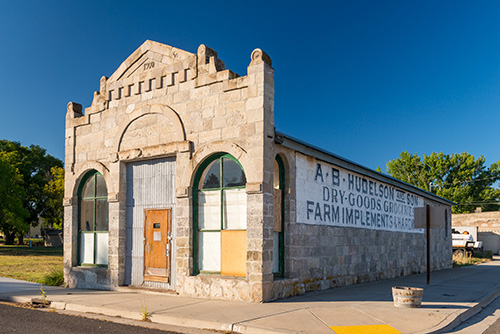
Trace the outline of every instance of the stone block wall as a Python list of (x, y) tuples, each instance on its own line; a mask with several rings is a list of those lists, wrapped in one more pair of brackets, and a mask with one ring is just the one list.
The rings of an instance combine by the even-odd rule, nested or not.
[[(296, 172), (294, 158), (296, 151), (277, 145), (276, 152), (285, 160), (286, 180), (285, 249), (285, 278), (273, 281), (272, 299), (278, 299), (313, 291), (415, 274), (426, 272), (426, 234), (408, 233), (345, 227), (310, 225), (297, 223), (295, 208), (296, 193), (295, 178)], [(431, 242), (431, 270), (450, 269), (452, 264), (451, 231), (451, 217), (449, 217), (447, 227), (431, 228), (430, 234)], [(426, 198), (424, 205), (441, 205)]]
[[(100, 277), (96, 286), (110, 288), (123, 284), (125, 272), (125, 238), (126, 220), (125, 207), (126, 191), (125, 172), (127, 162), (170, 156), (176, 156), (176, 261), (176, 290), (184, 295), (259, 301), (264, 300), (262, 281), (268, 266), (261, 263), (263, 251), (269, 252), (263, 242), (266, 221), (272, 221), (262, 199), (273, 189), (265, 183), (272, 183), (272, 174), (264, 172), (270, 163), (266, 160), (271, 154), (274, 130), (274, 76), (270, 58), (258, 48), (252, 53), (247, 73), (242, 77), (226, 69), (215, 51), (202, 44), (195, 54), (147, 40), (108, 78), (102, 76), (99, 91), (95, 92), (92, 105), (83, 111), (80, 105), (70, 102), (67, 109), (66, 122), (65, 237), (68, 241), (65, 245), (65, 277), (69, 285), (85, 287), (94, 285), (94, 277)], [(193, 276), (193, 247), (192, 196), (193, 178), (200, 164), (208, 157), (217, 152), (231, 153), (241, 164), (246, 174), (248, 200), (247, 251), (251, 256), (247, 264), (247, 277), (243, 280), (238, 278)], [(109, 213), (109, 263), (107, 269), (77, 268), (78, 203), (77, 191), (81, 178), (92, 168), (104, 176), (108, 189)]]
[[(309, 291), (314, 291), (355, 284), (363, 283), (426, 272), (426, 234), (418, 234), (384, 231), (377, 231), (353, 228), (322, 226), (312, 226), (294, 223), (287, 225), (285, 256), (286, 270), (285, 279), (274, 281), (274, 299), (292, 296)], [(431, 270), (451, 268), (451, 236), (446, 236), (443, 229), (431, 228)]]

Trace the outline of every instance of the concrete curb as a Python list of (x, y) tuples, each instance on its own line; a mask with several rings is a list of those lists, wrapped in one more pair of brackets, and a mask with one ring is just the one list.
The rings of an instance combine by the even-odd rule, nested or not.
[[(119, 317), (139, 321), (142, 319), (140, 312), (133, 312), (122, 310), (118, 310), (108, 307), (90, 306), (79, 304), (70, 303), (58, 301), (51, 301), (51, 308), (58, 310), (70, 311), (82, 313), (100, 314), (112, 317)], [(201, 329), (208, 329), (220, 331), (231, 331), (234, 325), (231, 323), (225, 323), (214, 321), (208, 321), (186, 318), (172, 317), (159, 314), (152, 314), (151, 319), (153, 323)], [(31, 302), (32, 296), (26, 297), (22, 297), (6, 295), (0, 295), (0, 300), (3, 301), (18, 303), (24, 303)]]
[(0, 295), (0, 300), (8, 302), (21, 303), (23, 303), (30, 302), (33, 297), (23, 297), (4, 295)]
[[(231, 331), (244, 334), (279, 334), (292, 333), (288, 330), (274, 329), (248, 325), (245, 324), (246, 321), (234, 322), (235, 323), (172, 316), (152, 313), (151, 319), (153, 323), (176, 326), (222, 331)], [(445, 333), (450, 331), (476, 314), (500, 296), (500, 288), (490, 291), (473, 306), (462, 312), (458, 311), (450, 315), (437, 325), (424, 331), (417, 332), (416, 334), (432, 334)], [(97, 314), (128, 319), (138, 321), (142, 318), (140, 311), (134, 312), (123, 310), (119, 310), (108, 307), (94, 306), (58, 301), (52, 301), (51, 307), (60, 310), (70, 311), (82, 313)], [(0, 300), (11, 302), (20, 303), (30, 302), (32, 298), (39, 296), (34, 290), (33, 294), (28, 296), (13, 296), (9, 294), (0, 294)]]
[[(200, 329), (208, 329), (220, 331), (227, 331), (232, 329), (233, 324), (207, 320), (203, 320), (188, 318), (176, 317), (165, 315), (152, 313), (151, 320), (154, 323), (184, 327), (188, 327)], [(137, 312), (133, 312), (124, 310), (119, 310), (108, 307), (94, 306), (90, 306), (79, 304), (59, 302), (52, 303), (56, 309), (84, 313), (100, 314), (113, 317), (119, 317), (138, 321), (142, 321), (142, 316), (139, 310)]]
[(164, 324), (168, 325), (172, 325), (184, 327), (191, 327), (201, 329), (209, 329), (221, 331), (232, 331), (233, 323), (222, 322), (209, 320), (203, 320), (188, 318), (178, 317), (159, 314), (155, 314), (153, 313), (151, 318), (152, 322)]
[[(447, 324), (443, 326), (438, 325), (428, 331), (416, 333), (418, 334), (422, 333), (431, 334), (445, 333), (450, 331), (473, 316), (478, 313), (484, 308), (500, 296), (500, 288), (490, 292), (484, 297), (479, 300), (474, 306), (465, 311), (460, 313), (452, 320)], [(443, 322), (447, 320), (445, 319)]]
[[(223, 322), (207, 320), (201, 320), (189, 318), (176, 317), (153, 313), (151, 317), (152, 322), (160, 324), (184, 327), (222, 331), (232, 331), (244, 334), (248, 333), (263, 334), (281, 334), (290, 333), (290, 331), (275, 330), (254, 326), (250, 326), (242, 325), (240, 322), (236, 323)], [(101, 314), (112, 317), (119, 317), (137, 321), (141, 321), (141, 316), (140, 312), (133, 312), (115, 309), (107, 307), (90, 306), (59, 301), (51, 301), (51, 307), (57, 310), (71, 311), (81, 313)], [(22, 297), (6, 295), (0, 295), (0, 300), (9, 302), (20, 303), (25, 303), (30, 302), (33, 296), (24, 296)]]

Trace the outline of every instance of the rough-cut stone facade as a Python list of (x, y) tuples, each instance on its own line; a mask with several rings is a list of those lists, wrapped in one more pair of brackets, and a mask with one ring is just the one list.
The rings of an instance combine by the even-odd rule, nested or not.
[[(276, 151), (287, 164), (287, 177), (286, 184), (290, 187), (289, 196), (286, 200), (285, 217), (286, 221), (285, 234), (285, 250), (286, 278), (273, 282), (273, 298), (277, 299), (291, 296), (309, 291), (314, 291), (426, 272), (426, 232), (420, 234), (332, 226), (310, 225), (297, 223), (296, 203), (295, 203), (297, 191), (295, 184), (297, 175), (295, 157), (300, 152), (318, 156), (318, 161), (324, 157), (323, 152), (308, 148), (304, 149), (303, 144), (293, 145), (295, 149), (284, 147), (287, 143), (277, 146)], [(429, 197), (424, 199), (423, 205), (448, 207), (447, 225), (439, 227), (431, 227), (430, 235), (431, 243), (431, 270), (439, 270), (451, 267), (452, 250), (451, 245), (451, 210), (449, 202)], [(355, 172), (357, 166), (349, 166), (349, 162), (340, 161), (338, 166), (351, 167)], [(374, 172), (366, 171), (368, 176), (374, 176)], [(276, 138), (281, 142), (279, 133)], [(340, 159), (335, 157), (333, 163)], [(427, 195), (420, 191), (421, 196)]]
[[(425, 234), (420, 234), (339, 227), (296, 224), (296, 150), (274, 132), (274, 73), (269, 56), (259, 49), (253, 51), (246, 75), (240, 76), (226, 69), (215, 51), (201, 44), (196, 54), (147, 40), (108, 78), (102, 76), (99, 91), (94, 93), (92, 105), (83, 111), (81, 105), (69, 102), (66, 116), (66, 152), (64, 258), (66, 283), (72, 287), (111, 289), (125, 284), (126, 206), (126, 167), (128, 163), (175, 156), (176, 165), (175, 176), (175, 281), (172, 286), (181, 295), (249, 301), (263, 301), (295, 295), (303, 292), (412, 274), (425, 271)], [(246, 176), (247, 227), (246, 232), (246, 277), (196, 274), (193, 268), (196, 247), (193, 243), (193, 181), (200, 166), (208, 157), (219, 152), (229, 153), (240, 162)], [(84, 176), (93, 169), (103, 175), (108, 190), (109, 220), (108, 264), (105, 268), (79, 266), (78, 232), (79, 216), (78, 189)], [(273, 199), (274, 161), (277, 153), (285, 163), (284, 236), (284, 278), (275, 279), (273, 273)], [(432, 228), (432, 269), (451, 267), (451, 237), (446, 229)], [(426, 202), (432, 205), (450, 205), (446, 201), (420, 191)]]
[(461, 214), (452, 214), (452, 223), (453, 227), (477, 227), (477, 236), (478, 240), (483, 242), (483, 250), (491, 251), (495, 254), (500, 254), (500, 212), (477, 212), (479, 213)]

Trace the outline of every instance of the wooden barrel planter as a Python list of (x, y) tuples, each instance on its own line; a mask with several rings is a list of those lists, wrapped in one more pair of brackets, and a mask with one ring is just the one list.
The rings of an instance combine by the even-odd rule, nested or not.
[(407, 287), (392, 287), (392, 292), (394, 304), (397, 307), (416, 308), (420, 307), (422, 301), (423, 295), (423, 288)]

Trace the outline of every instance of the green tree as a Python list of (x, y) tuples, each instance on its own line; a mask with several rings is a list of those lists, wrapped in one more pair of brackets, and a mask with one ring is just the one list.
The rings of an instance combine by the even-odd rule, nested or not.
[(46, 150), (37, 145), (32, 145), (28, 147), (22, 146), (19, 142), (15, 142), (6, 140), (0, 140), (0, 152), (11, 153), (11, 159), (10, 164), (16, 167), (21, 177), (20, 184), (24, 191), (21, 198), (23, 205), (25, 221), (28, 227), (28, 229), (15, 230), (21, 244), (22, 243), (24, 234), (28, 232), (30, 226), (37, 226), (41, 216), (47, 209), (49, 197), (45, 190), (45, 186), (50, 180), (50, 169), (53, 167), (63, 167), (62, 161), (46, 153)]
[(387, 163), (387, 172), (395, 178), (452, 201), (459, 204), (453, 208), (453, 213), (462, 213), (473, 212), (476, 207), (481, 207), (483, 211), (496, 211), (500, 209), (500, 190), (494, 188), (495, 184), (500, 178), (500, 161), (494, 163), (488, 168), (485, 164), (485, 159), (482, 155), (477, 159), (472, 155), (466, 152), (458, 154), (446, 155), (441, 152), (428, 155), (424, 154), (423, 159), (416, 154), (411, 154), (405, 151), (401, 153), (400, 157)]
[(50, 180), (45, 184), (44, 189), (44, 195), (46, 199), (46, 204), (41, 216), (48, 226), (58, 229), (62, 229), (63, 223), (63, 210), (64, 182), (64, 169), (58, 166), (50, 168)]
[(6, 244), (14, 244), (14, 239), (16, 234), (26, 232), (29, 228), (29, 224), (25, 223), (26, 213), (23, 206), (24, 190), (22, 186), (22, 177), (17, 169), (15, 161), (17, 160), (13, 152), (8, 153), (0, 151), (0, 230), (5, 236), (6, 240)]

